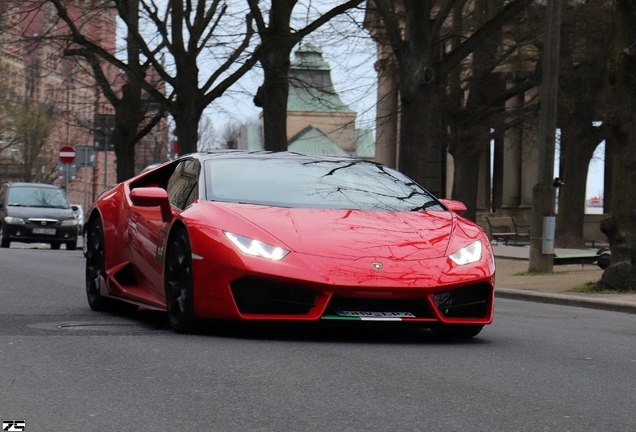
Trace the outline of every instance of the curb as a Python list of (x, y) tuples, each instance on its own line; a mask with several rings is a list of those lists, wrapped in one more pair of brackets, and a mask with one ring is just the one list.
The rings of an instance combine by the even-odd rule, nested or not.
[(533, 291), (499, 288), (495, 288), (495, 297), (508, 299), (560, 305), (595, 309), (633, 314), (636, 314), (636, 303), (603, 299), (597, 299), (560, 294), (538, 293)]

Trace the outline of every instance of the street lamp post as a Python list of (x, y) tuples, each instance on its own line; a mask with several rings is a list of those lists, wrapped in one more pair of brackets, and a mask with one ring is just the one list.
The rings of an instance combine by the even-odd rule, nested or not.
[(539, 136), (539, 163), (538, 182), (533, 189), (532, 222), (531, 233), (529, 271), (533, 272), (548, 273), (553, 272), (554, 242), (555, 189), (553, 185), (554, 169), (555, 141), (557, 122), (558, 83), (561, 18), (561, 0), (547, 0), (546, 15), (546, 38), (541, 95), (540, 127)]

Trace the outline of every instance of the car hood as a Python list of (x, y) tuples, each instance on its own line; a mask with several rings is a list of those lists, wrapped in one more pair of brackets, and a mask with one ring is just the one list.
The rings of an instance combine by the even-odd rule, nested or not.
[(453, 225), (453, 214), (448, 211), (397, 212), (321, 209), (295, 209), (239, 204), (221, 204), (227, 209), (249, 221), (278, 239), (295, 252), (326, 257), (348, 259), (357, 259), (363, 257), (403, 260), (418, 260), (442, 257), (446, 251)]
[(48, 218), (61, 220), (64, 219), (70, 219), (74, 217), (73, 213), (71, 209), (53, 208), (7, 206), (7, 215), (26, 219), (33, 218)]

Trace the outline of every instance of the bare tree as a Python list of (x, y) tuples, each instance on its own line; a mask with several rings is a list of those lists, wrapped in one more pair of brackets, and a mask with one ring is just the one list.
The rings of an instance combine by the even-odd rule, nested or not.
[[(507, 88), (505, 76), (500, 70), (515, 70), (523, 61), (532, 64), (532, 54), (536, 51), (530, 46), (526, 29), (527, 24), (510, 21), (504, 38), (503, 31), (496, 32), (486, 41), (475, 48), (469, 60), (452, 72), (448, 87), (449, 97), (443, 98), (443, 109), (446, 119), (444, 123), (449, 133), (448, 140), (448, 149), (454, 161), (452, 198), (466, 203), (467, 211), (462, 215), (474, 221), (476, 217), (480, 164), (475, 162), (480, 160), (484, 151), (489, 151), (491, 139), (502, 137), (511, 113), (505, 110), (505, 101), (536, 86), (540, 79), (541, 68), (535, 68), (535, 73), (530, 73), (519, 79), (514, 86)], [(473, 5), (472, 19), (466, 20), (463, 0), (457, 3), (453, 15), (452, 44), (455, 49), (461, 44), (461, 39), (473, 33), (491, 19), (502, 9), (504, 1), (498, 0), (474, 0)]]
[[(100, 58), (122, 70), (175, 119), (180, 154), (197, 151), (198, 123), (203, 110), (249, 70), (257, 62), (253, 55), (244, 58), (253, 32), (251, 15), (242, 20), (246, 31), (236, 39), (233, 34), (221, 26), (225, 18), (232, 20), (227, 27), (237, 23), (237, 19), (228, 14), (228, 6), (219, 0), (194, 2), (189, 1), (171, 0), (159, 4), (151, 0), (115, 0), (114, 4), (128, 31), (128, 43), (133, 43), (148, 65), (171, 90), (167, 95), (146, 80), (145, 73), (125, 62), (86, 35), (69, 21), (65, 20), (72, 32), (74, 42), (94, 53)], [(210, 50), (217, 60), (222, 59), (208, 76), (203, 76), (201, 64)], [(139, 26), (138, 12), (145, 25), (142, 31)], [(48, 0), (60, 4), (62, 0)], [(235, 42), (234, 47), (227, 48)]]
[(229, 122), (225, 124), (225, 125), (221, 133), (221, 142), (222, 148), (231, 149), (238, 149), (238, 142), (240, 133), (240, 129), (241, 125), (237, 122)]
[(399, 159), (398, 164), (400, 170), (426, 187), (426, 155), (433, 135), (433, 119), (437, 117), (434, 101), (439, 99), (437, 93), (440, 83), (472, 53), (534, 0), (512, 0), (495, 13), (472, 33), (448, 50), (442, 30), (444, 24), (459, 0), (399, 0), (370, 0), (369, 6), (379, 14), (385, 28), (386, 36), (398, 66), (400, 100), (401, 104), (400, 119)]
[(613, 41), (610, 53), (610, 80), (613, 97), (613, 107), (605, 118), (611, 133), (614, 147), (612, 188), (613, 190), (612, 215), (601, 222), (601, 230), (609, 238), (612, 255), (612, 263), (605, 271), (598, 286), (627, 290), (636, 286), (636, 113), (636, 7), (631, 0), (615, 0)]
[[(265, 150), (278, 151), (287, 150), (287, 105), (289, 90), (289, 83), (288, 78), (290, 66), (290, 57), (293, 47), (305, 37), (338, 15), (361, 4), (364, 0), (348, 0), (339, 4), (298, 30), (292, 28), (293, 12), (299, 0), (271, 0), (270, 4), (261, 0), (246, 0), (254, 17), (260, 38), (260, 44), (255, 53), (264, 71), (264, 80), (254, 100), (256, 105), (263, 108), (263, 124), (264, 144)], [(268, 4), (270, 10), (266, 10), (263, 4)], [(264, 18), (268, 14), (268, 23)]]
[(1, 135), (3, 143), (0, 147), (0, 155), (8, 150), (11, 153), (9, 157), (4, 158), (8, 163), (20, 168), (14, 171), (23, 182), (52, 182), (57, 172), (57, 165), (45, 151), (48, 139), (53, 127), (53, 113), (37, 104), (33, 97), (33, 89), (38, 78), (38, 65), (27, 68), (26, 78), (27, 90), (25, 95), (16, 95), (5, 86), (1, 92), (2, 112)]
[(611, 3), (601, 0), (593, 0), (586, 2), (573, 2), (564, 4), (561, 44), (561, 69), (559, 81), (559, 125), (561, 129), (560, 144), (560, 170), (559, 177), (563, 184), (559, 189), (559, 209), (556, 220), (556, 246), (567, 248), (585, 248), (584, 231), (584, 222), (586, 191), (586, 182), (580, 180), (587, 178), (589, 164), (599, 143), (607, 137), (607, 129), (605, 125), (595, 127), (594, 122), (601, 119), (601, 113), (607, 109), (607, 97), (603, 91), (607, 87), (608, 58), (612, 35)]

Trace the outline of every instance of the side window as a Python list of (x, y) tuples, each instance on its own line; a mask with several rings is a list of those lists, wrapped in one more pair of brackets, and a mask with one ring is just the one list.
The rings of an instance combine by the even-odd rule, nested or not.
[(169, 180), (166, 188), (169, 200), (171, 205), (179, 209), (183, 209), (197, 198), (198, 192), (198, 183), (200, 168), (198, 161), (192, 159), (188, 159), (179, 163)]

